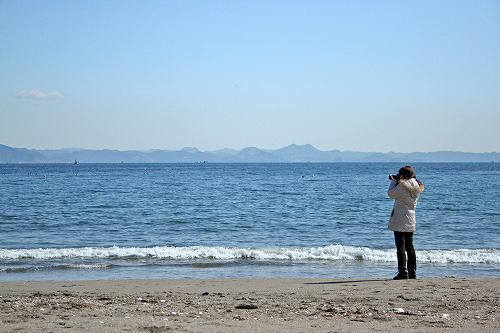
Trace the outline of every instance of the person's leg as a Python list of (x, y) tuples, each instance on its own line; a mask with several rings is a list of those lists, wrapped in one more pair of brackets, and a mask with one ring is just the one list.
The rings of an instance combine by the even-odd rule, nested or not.
[(405, 242), (404, 240), (405, 246), (405, 250), (407, 254), (408, 260), (408, 273), (410, 278), (416, 278), (416, 257), (415, 250), (413, 244), (413, 232), (407, 232), (409, 233), (405, 233)]
[(393, 278), (395, 279), (403, 279), (408, 277), (408, 274), (406, 270), (406, 261), (405, 244), (405, 240), (404, 233), (395, 231), (394, 234), (396, 247), (397, 251), (398, 269), (398, 273), (396, 277)]

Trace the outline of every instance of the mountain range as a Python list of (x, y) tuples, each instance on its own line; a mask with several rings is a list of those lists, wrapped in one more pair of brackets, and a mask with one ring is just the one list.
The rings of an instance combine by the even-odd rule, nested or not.
[(206, 162), (227, 163), (292, 163), (315, 162), (399, 162), (403, 163), (418, 162), (500, 162), (500, 152), (481, 153), (450, 151), (402, 153), (392, 152), (387, 153), (344, 151), (336, 150), (322, 151), (309, 144), (301, 145), (292, 144), (285, 147), (273, 150), (261, 149), (254, 147), (249, 147), (239, 150), (225, 149), (210, 151), (201, 151), (193, 147), (187, 147), (180, 150), (150, 150), (146, 151), (134, 150), (95, 150), (71, 148), (52, 150), (46, 150), (19, 148), (15, 148), (0, 144), (0, 163), (73, 163), (77, 161), (81, 163), (192, 163)]

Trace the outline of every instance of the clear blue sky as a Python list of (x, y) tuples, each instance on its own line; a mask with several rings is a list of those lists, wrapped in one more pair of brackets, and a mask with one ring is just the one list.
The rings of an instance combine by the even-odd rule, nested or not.
[(381, 0), (363, 1), (200, 1), (43, 1), (5, 0), (0, 2), (0, 143), (17, 147), (44, 148), (178, 149), (187, 146), (195, 146), (203, 150), (247, 147), (276, 148), (293, 143), (310, 143), (323, 150), (332, 149), (367, 151), (420, 151), (457, 150), (477, 152), (500, 151), (500, 1), (385, 1)]

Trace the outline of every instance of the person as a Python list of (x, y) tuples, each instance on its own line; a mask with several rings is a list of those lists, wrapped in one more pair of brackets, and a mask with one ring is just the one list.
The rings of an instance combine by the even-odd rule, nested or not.
[(416, 279), (416, 256), (413, 244), (413, 234), (416, 228), (416, 208), (420, 193), (424, 191), (424, 184), (417, 180), (415, 170), (410, 166), (404, 166), (399, 171), (397, 175), (389, 176), (392, 181), (389, 187), (388, 192), (389, 197), (395, 200), (389, 223), (388, 228), (394, 232), (395, 243), (397, 251), (398, 273), (394, 278), (395, 280), (404, 279)]

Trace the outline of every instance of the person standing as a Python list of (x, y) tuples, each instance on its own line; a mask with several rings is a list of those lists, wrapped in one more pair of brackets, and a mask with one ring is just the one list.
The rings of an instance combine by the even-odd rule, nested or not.
[(420, 193), (424, 191), (424, 184), (417, 180), (415, 170), (410, 166), (404, 166), (399, 170), (398, 174), (389, 176), (391, 183), (388, 190), (389, 197), (395, 200), (389, 223), (388, 228), (394, 232), (395, 243), (397, 251), (398, 273), (393, 279), (397, 280), (402, 279), (416, 279), (416, 256), (413, 244), (413, 236), (416, 226), (416, 208)]

